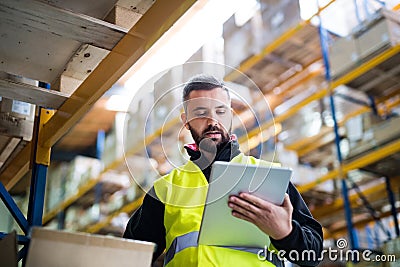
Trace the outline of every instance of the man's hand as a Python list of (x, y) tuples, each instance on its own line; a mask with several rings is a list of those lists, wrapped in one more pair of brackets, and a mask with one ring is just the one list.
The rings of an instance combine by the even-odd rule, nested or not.
[(280, 206), (271, 203), (248, 193), (240, 193), (239, 196), (230, 196), (229, 199), (228, 205), (232, 210), (232, 215), (236, 217), (250, 222), (256, 225), (260, 229), (274, 239), (279, 240), (289, 235), (292, 230), (292, 217), (293, 207), (290, 201), (288, 194), (286, 194), (282, 205)]

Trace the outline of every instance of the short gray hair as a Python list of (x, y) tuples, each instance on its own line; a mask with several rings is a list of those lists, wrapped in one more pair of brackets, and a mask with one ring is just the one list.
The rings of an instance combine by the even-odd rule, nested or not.
[(223, 81), (216, 78), (215, 76), (206, 74), (198, 74), (189, 79), (189, 80), (185, 85), (183, 89), (183, 95), (182, 99), (184, 104), (189, 98), (189, 96), (192, 91), (201, 90), (211, 90), (215, 88), (222, 88), (227, 92), (228, 96), (229, 100), (230, 99), (230, 95), (228, 89), (225, 85)]

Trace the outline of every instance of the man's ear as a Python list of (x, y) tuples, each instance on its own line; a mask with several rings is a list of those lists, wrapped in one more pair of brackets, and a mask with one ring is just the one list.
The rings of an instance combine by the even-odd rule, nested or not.
[(186, 129), (190, 130), (189, 129), (189, 126), (187, 122), (187, 118), (186, 113), (182, 112), (184, 113), (181, 113), (181, 120)]

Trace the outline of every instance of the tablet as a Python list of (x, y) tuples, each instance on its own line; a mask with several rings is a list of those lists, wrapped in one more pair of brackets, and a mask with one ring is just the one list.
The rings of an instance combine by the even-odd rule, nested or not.
[(252, 247), (262, 248), (266, 245), (269, 245), (269, 239), (267, 235), (261, 231), (258, 227), (251, 223), (235, 217), (231, 214), (232, 209), (228, 207), (228, 199), (230, 195), (236, 195), (242, 192), (248, 192), (277, 205), (281, 205), (283, 201), (292, 173), (291, 169), (279, 167), (271, 166), (251, 165), (217, 161), (213, 164), (209, 182), (209, 186), (199, 236), (198, 243), (202, 245), (229, 246)]

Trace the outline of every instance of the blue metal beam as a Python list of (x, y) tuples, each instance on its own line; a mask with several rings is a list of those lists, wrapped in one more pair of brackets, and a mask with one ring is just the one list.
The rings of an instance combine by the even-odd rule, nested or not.
[(344, 202), (345, 213), (346, 223), (347, 228), (350, 241), (350, 248), (353, 249), (358, 249), (359, 246), (357, 237), (356, 232), (353, 226), (352, 219), (352, 213), (348, 194), (348, 190), (345, 178), (341, 180), (342, 184), (342, 194)]
[(376, 248), (374, 246), (374, 241), (371, 228), (367, 225), (365, 228), (366, 238), (367, 239), (368, 249), (372, 249)]
[(368, 200), (362, 192), (358, 186), (355, 182), (351, 181), (353, 188), (356, 192), (359, 197), (369, 213), (376, 223), (387, 236), (390, 241), (391, 238), (391, 234), (390, 232), (383, 224), (377, 213)]
[(395, 229), (396, 235), (399, 239), (400, 235), (400, 230), (398, 221), (397, 217), (397, 213), (396, 209), (395, 200), (394, 194), (391, 186), (390, 179), (389, 177), (385, 176), (386, 188), (389, 201), (389, 202), (391, 206), (391, 212), (394, 222)]
[(372, 108), (372, 106), (374, 102), (368, 103), (364, 101), (357, 99), (349, 95), (347, 95), (340, 93), (335, 93), (334, 96), (337, 96), (345, 100), (355, 104), (363, 106), (370, 107)]
[(24, 259), (23, 262), (22, 266), (25, 266), (26, 264), (26, 258), (29, 246), (29, 243), (25, 245), (18, 253), (18, 261), (21, 261), (19, 260)]
[[(39, 129), (41, 124), (42, 114), (42, 109), (43, 108), (39, 107), (38, 115), (35, 119), (34, 130), (34, 134), (32, 140), (33, 158), (32, 173), (29, 198), (27, 219), (30, 227), (35, 226), (42, 226), (42, 222), (44, 203), (45, 189), (46, 187), (47, 169), (48, 166), (41, 162), (37, 164), (38, 143)], [(44, 87), (48, 87), (48, 84), (43, 83), (41, 86)], [(44, 152), (41, 150), (42, 154)]]
[[(346, 224), (349, 237), (350, 241), (350, 249), (356, 249), (359, 247), (357, 235), (353, 225), (352, 218), (352, 213), (349, 198), (348, 190), (346, 181), (345, 177), (340, 177), (342, 186), (342, 193), (344, 204)], [(322, 25), (322, 21), (320, 21), (319, 29), (320, 37), (320, 41), (322, 52), (323, 59), (325, 67), (325, 77), (328, 82), (331, 83), (330, 67), (328, 53), (328, 37), (326, 29), (324, 29)], [(332, 117), (334, 124), (335, 141), (338, 160), (341, 166), (343, 161), (340, 145), (340, 141), (339, 128), (336, 116), (334, 98), (331, 92), (328, 98), (330, 98), (330, 102)]]
[(355, 13), (359, 26), (362, 22), (362, 21), (358, 7), (357, 0), (353, 0), (355, 9)]
[(380, 247), (381, 245), (380, 235), (379, 232), (379, 228), (377, 224), (375, 224), (373, 228), (374, 232), (375, 238), (376, 247)]
[(375, 99), (372, 95), (368, 95), (368, 97), (370, 101), (370, 106), (374, 114), (374, 115), (378, 116), (378, 110), (376, 104)]
[(47, 170), (47, 166), (40, 164), (34, 163), (32, 171), (32, 175), (30, 191), (29, 199), (28, 214), (28, 222), (30, 226), (42, 226), (43, 209), (44, 205), (44, 199), (46, 183)]
[(59, 230), (63, 230), (65, 227), (65, 211), (63, 210), (58, 213), (56, 217), (57, 221), (57, 229)]
[(104, 152), (105, 138), (105, 134), (104, 130), (99, 130), (97, 134), (96, 147), (96, 158), (101, 160)]
[[(21, 235), (17, 235), (17, 240), (18, 244), (23, 245), (25, 245), (29, 243), (30, 238), (26, 236)], [(0, 239), (3, 239), (6, 235), (7, 237), (8, 233), (0, 232)]]
[(8, 209), (14, 218), (17, 223), (25, 234), (27, 234), (29, 230), (29, 226), (28, 222), (23, 214), (9, 193), (1, 182), (0, 183), (0, 197), (5, 205)]
[(382, 6), (386, 6), (386, 2), (385, 1), (377, 0), (373, 0), (373, 1), (378, 3), (382, 5)]

